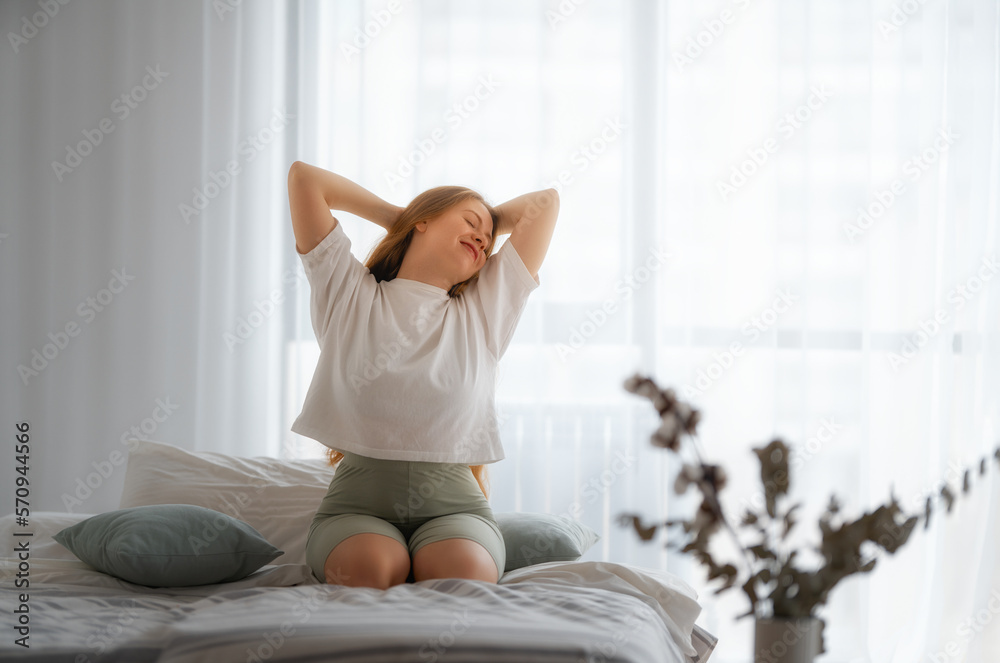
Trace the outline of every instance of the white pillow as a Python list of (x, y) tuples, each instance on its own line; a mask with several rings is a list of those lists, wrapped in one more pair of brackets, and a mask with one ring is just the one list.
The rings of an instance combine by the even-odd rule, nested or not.
[(335, 470), (324, 460), (282, 460), (265, 457), (246, 458), (208, 452), (191, 452), (172, 445), (151, 441), (131, 440), (120, 508), (162, 504), (191, 504), (216, 510), (248, 523), (273, 545), (286, 552), (270, 564), (304, 564), (306, 538), (311, 521), (327, 490)]

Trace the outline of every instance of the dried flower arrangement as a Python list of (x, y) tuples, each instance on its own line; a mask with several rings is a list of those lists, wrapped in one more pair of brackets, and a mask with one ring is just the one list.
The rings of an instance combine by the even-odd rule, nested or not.
[[(667, 546), (692, 555), (707, 568), (709, 581), (720, 580), (723, 584), (715, 590), (716, 595), (739, 584), (749, 601), (750, 610), (738, 617), (775, 618), (818, 618), (821, 630), (824, 622), (816, 613), (819, 606), (825, 604), (832, 589), (843, 579), (855, 573), (868, 573), (876, 566), (876, 557), (861, 550), (867, 541), (893, 554), (905, 543), (922, 517), (925, 529), (929, 526), (934, 499), (927, 495), (923, 514), (906, 516), (894, 496), (884, 505), (849, 522), (839, 518), (840, 506), (834, 495), (819, 521), (821, 566), (809, 571), (796, 565), (797, 550), (782, 550), (782, 544), (796, 524), (795, 513), (802, 503), (786, 505), (790, 483), (788, 446), (779, 438), (754, 451), (760, 462), (760, 477), (764, 491), (764, 513), (748, 508), (738, 526), (758, 539), (751, 545), (745, 545), (720, 506), (719, 494), (727, 482), (724, 468), (704, 462), (695, 438), (701, 412), (678, 400), (673, 389), (662, 390), (651, 378), (635, 375), (625, 381), (625, 390), (651, 400), (662, 422), (651, 438), (652, 444), (681, 455), (681, 438), (688, 436), (695, 454), (695, 462), (685, 462), (674, 483), (675, 494), (682, 495), (692, 486), (700, 490), (702, 501), (692, 519), (645, 525), (638, 514), (623, 513), (618, 516), (622, 527), (631, 525), (642, 540), (651, 540), (658, 528), (680, 526), (688, 537), (682, 546), (668, 541)], [(718, 563), (708, 548), (713, 535), (722, 530), (729, 532), (746, 563), (742, 573), (735, 563)], [(950, 514), (956, 495), (945, 482), (939, 493)], [(971, 470), (964, 470), (962, 492), (970, 490)], [(979, 460), (979, 475), (986, 473), (987, 458)], [(1000, 464), (1000, 447), (993, 454)]]

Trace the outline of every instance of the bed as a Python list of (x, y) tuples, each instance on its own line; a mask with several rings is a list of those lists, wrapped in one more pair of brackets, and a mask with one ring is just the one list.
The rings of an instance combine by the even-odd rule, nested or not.
[(705, 663), (718, 639), (694, 623), (702, 609), (692, 588), (672, 574), (619, 563), (582, 561), (543, 540), (520, 548), (528, 557), (511, 561), (498, 584), (460, 579), (438, 579), (398, 585), (384, 591), (318, 583), (304, 562), (305, 530), (334, 470), (320, 461), (285, 461), (188, 452), (168, 444), (131, 440), (121, 507), (136, 512), (149, 505), (196, 505), (238, 518), (278, 548), (279, 556), (241, 579), (210, 584), (153, 587), (128, 581), (87, 564), (53, 538), (63, 530), (82, 526), (97, 513), (32, 513), (27, 527), (17, 524), (13, 514), (0, 518), (4, 611), (15, 619), (0, 647), (1, 660), (88, 662), (355, 661), (359, 662), (420, 661)]

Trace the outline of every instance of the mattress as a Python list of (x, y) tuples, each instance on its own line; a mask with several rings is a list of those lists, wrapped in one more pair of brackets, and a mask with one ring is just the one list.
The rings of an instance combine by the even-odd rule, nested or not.
[(19, 646), (12, 628), (0, 644), (0, 659), (21, 661), (110, 662), (332, 661), (355, 662), (564, 662), (705, 663), (718, 639), (694, 623), (701, 609), (691, 588), (673, 575), (629, 565), (605, 562), (551, 562), (510, 571), (497, 584), (461, 579), (438, 579), (398, 585), (386, 590), (319, 584), (303, 564), (268, 565), (243, 580), (222, 584), (180, 588), (150, 588), (125, 582), (97, 571), (76, 560), (32, 558), (28, 588), (13, 589), (19, 562), (10, 557), (0, 560), (4, 611), (9, 615), (20, 605), (28, 606), (27, 648)]

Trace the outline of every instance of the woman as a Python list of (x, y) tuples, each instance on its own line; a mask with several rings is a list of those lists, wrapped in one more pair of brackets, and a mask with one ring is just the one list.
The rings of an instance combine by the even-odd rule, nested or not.
[[(477, 192), (461, 187), (438, 187), (420, 194), (405, 208), (394, 206), (347, 179), (309, 164), (294, 162), (287, 178), (295, 243), (311, 286), (311, 320), (322, 352), (301, 412), (291, 429), (327, 446), (338, 469), (312, 522), (307, 540), (306, 561), (321, 582), (386, 589), (402, 582), (449, 577), (498, 582), (505, 565), (504, 541), (488, 502), (484, 465), (504, 458), (497, 425), (494, 398), (498, 362), (507, 347), (530, 292), (539, 286), (537, 273), (547, 251), (559, 210), (558, 194), (553, 188), (520, 196), (493, 208)], [(341, 210), (368, 219), (388, 231), (364, 265), (351, 255), (349, 239), (330, 210)], [(507, 243), (492, 256), (495, 237), (510, 233)]]

